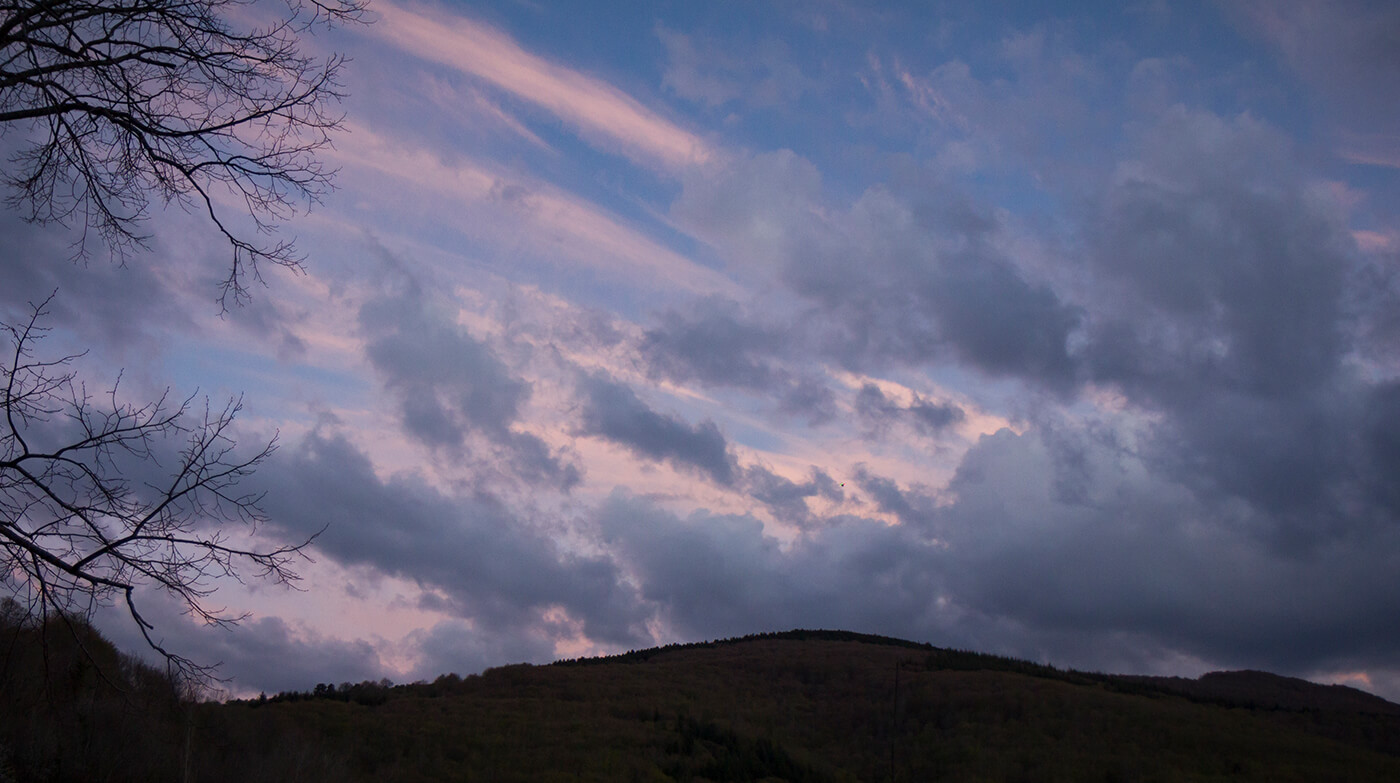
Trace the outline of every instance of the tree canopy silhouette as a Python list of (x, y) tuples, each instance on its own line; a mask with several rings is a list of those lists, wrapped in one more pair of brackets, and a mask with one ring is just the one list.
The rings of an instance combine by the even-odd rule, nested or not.
[(274, 452), (275, 440), (251, 453), (240, 453), (230, 434), (242, 401), (234, 398), (221, 408), (196, 407), (193, 397), (174, 402), (166, 396), (140, 406), (123, 401), (117, 384), (96, 400), (69, 369), (76, 356), (47, 359), (35, 356), (35, 344), (46, 331), (39, 323), (46, 312), (40, 304), (24, 325), (2, 325), (10, 350), (0, 376), (0, 575), (43, 618), (55, 613), (89, 614), (99, 603), (121, 601), (151, 647), (188, 675), (208, 675), (211, 668), (177, 654), (152, 635), (154, 626), (137, 608), (136, 589), (151, 586), (174, 596), (188, 613), (209, 624), (227, 625), (242, 619), (206, 604), (218, 577), (241, 578), (246, 568), (259, 577), (290, 585), (300, 578), (291, 567), (311, 541), (259, 550), (241, 541), (264, 520), (257, 494), (241, 491), (237, 485)]
[[(252, 233), (268, 235), (301, 204), (317, 203), (329, 188), (331, 173), (316, 157), (343, 118), (333, 108), (342, 97), (338, 77), (345, 60), (337, 54), (321, 60), (301, 53), (298, 37), (318, 27), (361, 19), (368, 0), (286, 0), (279, 13), (271, 14), (268, 0), (0, 0), (0, 131), (21, 130), (26, 136), (3, 176), (11, 190), (6, 199), (30, 221), (81, 227), (76, 253), (87, 254), (92, 231), (120, 262), (148, 241), (143, 229), (153, 198), (203, 211), (231, 246), (233, 258), (221, 287), (220, 304), (245, 301), (249, 280), (259, 280), (260, 261), (299, 269), (302, 260), (291, 240), (249, 238), (222, 211), (223, 199), (242, 204), (253, 221)], [(229, 19), (265, 19), (264, 26), (236, 28)]]
[[(121, 264), (150, 240), (144, 226), (155, 203), (202, 211), (233, 251), (218, 297), (221, 307), (247, 300), (249, 280), (260, 281), (260, 262), (299, 269), (302, 260), (290, 240), (269, 237), (283, 220), (324, 197), (334, 174), (317, 159), (340, 123), (342, 55), (310, 56), (302, 53), (303, 35), (340, 23), (362, 20), (367, 0), (0, 0), (0, 132), (17, 142), (1, 177), (9, 187), (6, 202), (30, 222), (78, 228), (74, 253), (84, 257), (97, 239)], [(102, 602), (123, 602), (148, 643), (188, 675), (211, 671), (165, 647), (137, 606), (137, 589), (155, 587), (175, 597), (190, 614), (208, 623), (227, 624), (241, 619), (207, 604), (219, 578), (253, 576), (290, 584), (299, 578), (291, 567), (310, 541), (259, 549), (245, 536), (264, 519), (256, 495), (239, 491), (238, 484), (272, 454), (276, 439), (253, 451), (238, 449), (231, 435), (241, 399), (219, 407), (164, 395), (146, 404), (128, 402), (115, 383), (102, 395), (92, 396), (72, 368), (76, 355), (42, 358), (35, 347), (45, 333), (46, 300), (19, 321), (0, 325), (0, 577), (39, 614), (89, 613)], [(244, 230), (229, 212), (245, 212), (252, 225)]]

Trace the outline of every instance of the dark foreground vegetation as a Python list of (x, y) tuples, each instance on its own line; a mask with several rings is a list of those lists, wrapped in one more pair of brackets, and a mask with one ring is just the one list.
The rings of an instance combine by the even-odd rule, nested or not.
[(53, 621), (45, 631), (9, 616), (0, 632), (0, 781), (581, 781), (1201, 781), (1400, 781), (1400, 707), (1356, 690), (1252, 672), (1218, 673), (1196, 680), (1115, 676), (1066, 671), (1010, 659), (844, 632), (794, 631), (537, 666), (504, 666), (477, 676), (444, 675), (430, 684), (320, 684), (308, 691), (225, 703), (193, 703), (160, 673), (124, 657), (86, 626)]

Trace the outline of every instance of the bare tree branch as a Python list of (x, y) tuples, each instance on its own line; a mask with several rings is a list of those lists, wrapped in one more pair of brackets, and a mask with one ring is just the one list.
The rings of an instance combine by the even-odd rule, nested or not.
[[(37, 359), (33, 347), (45, 334), (46, 301), (21, 325), (0, 324), (0, 332), (9, 337), (0, 394), (5, 423), (0, 428), (0, 578), (34, 602), (45, 617), (51, 611), (89, 613), (95, 606), (121, 600), (149, 645), (185, 674), (206, 678), (212, 670), (170, 651), (152, 634), (154, 627), (137, 608), (136, 589), (155, 587), (180, 600), (186, 612), (208, 624), (229, 625), (243, 619), (207, 604), (219, 578), (242, 579), (245, 571), (259, 578), (293, 586), (299, 577), (292, 567), (312, 540), (260, 550), (232, 541), (229, 530), (243, 529), (252, 535), (265, 520), (258, 495), (239, 490), (239, 483), (276, 450), (275, 438), (252, 455), (239, 453), (231, 433), (242, 400), (230, 399), (222, 408), (196, 407), (193, 396), (174, 405), (167, 394), (140, 407), (121, 401), (116, 383), (97, 405), (69, 367), (76, 356)], [(130, 465), (158, 466), (163, 450), (183, 440), (163, 479), (134, 483), (125, 474)]]
[(333, 109), (343, 96), (338, 78), (345, 59), (337, 55), (321, 60), (301, 55), (297, 37), (317, 28), (362, 20), (368, 0), (286, 0), (276, 20), (266, 28), (237, 31), (226, 20), (237, 13), (261, 14), (272, 0), (0, 0), (0, 131), (22, 127), (33, 142), (10, 159), (4, 178), (11, 189), (6, 201), (31, 222), (81, 227), (76, 253), (85, 255), (92, 230), (120, 263), (148, 243), (142, 228), (153, 198), (204, 212), (234, 251), (219, 299), (222, 306), (247, 301), (249, 280), (261, 282), (260, 261), (300, 270), (302, 259), (291, 240), (254, 241), (233, 230), (217, 206), (222, 196), (241, 200), (258, 235), (269, 235), (303, 205), (317, 204), (330, 189), (333, 171), (322, 166), (314, 154), (327, 145), (343, 117)]

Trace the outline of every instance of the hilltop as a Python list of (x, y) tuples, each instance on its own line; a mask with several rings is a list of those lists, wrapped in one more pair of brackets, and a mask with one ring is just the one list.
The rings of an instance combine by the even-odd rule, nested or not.
[[(469, 676), (443, 675), (431, 683), (318, 685), (310, 691), (171, 711), (145, 732), (170, 738), (149, 745), (200, 781), (345, 780), (847, 781), (940, 780), (964, 781), (1400, 780), (1400, 706), (1359, 691), (1256, 672), (1213, 673), (1197, 680), (1110, 675), (1065, 670), (1019, 660), (849, 632), (800, 630), (643, 650), (539, 666), (516, 664)], [(111, 725), (74, 719), (66, 725), (90, 732), (116, 731)], [(48, 780), (79, 779), (50, 768)], [(141, 779), (106, 770), (112, 780)], [(20, 755), (10, 732), (1, 736)]]

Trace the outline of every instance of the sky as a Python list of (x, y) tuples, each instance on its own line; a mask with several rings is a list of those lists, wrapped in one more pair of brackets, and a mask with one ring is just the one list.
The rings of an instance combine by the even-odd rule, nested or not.
[[(322, 528), (296, 591), (255, 580), (221, 583), (211, 603), (249, 616), (234, 630), (200, 627), (158, 592), (141, 595), (161, 640), (194, 660), (217, 662), (234, 695), (387, 677), (399, 683), (483, 668), (794, 628), (841, 628), (1100, 671), (1191, 676), (1218, 669), (1263, 669), (1400, 697), (1400, 181), (1400, 7), (1387, 2), (867, 3), (847, 2), (371, 2), (372, 22), (305, 38), (308, 53), (345, 52), (345, 128), (322, 159), (339, 170), (336, 192), (282, 229), (307, 256), (304, 274), (268, 268), (250, 303), (221, 314), (217, 299), (230, 254), (207, 220), (174, 207), (150, 216), (151, 248), (121, 265), (70, 261), (72, 234), (0, 211), (0, 317), (12, 322), (56, 288), (46, 350), (87, 349), (77, 366), (94, 389), (121, 377), (124, 394), (243, 395), (238, 442), (254, 449), (276, 436), (279, 450), (246, 484), (265, 495), (262, 545), (299, 541)], [(142, 646), (129, 618), (107, 611), (97, 621), (126, 650)]]

